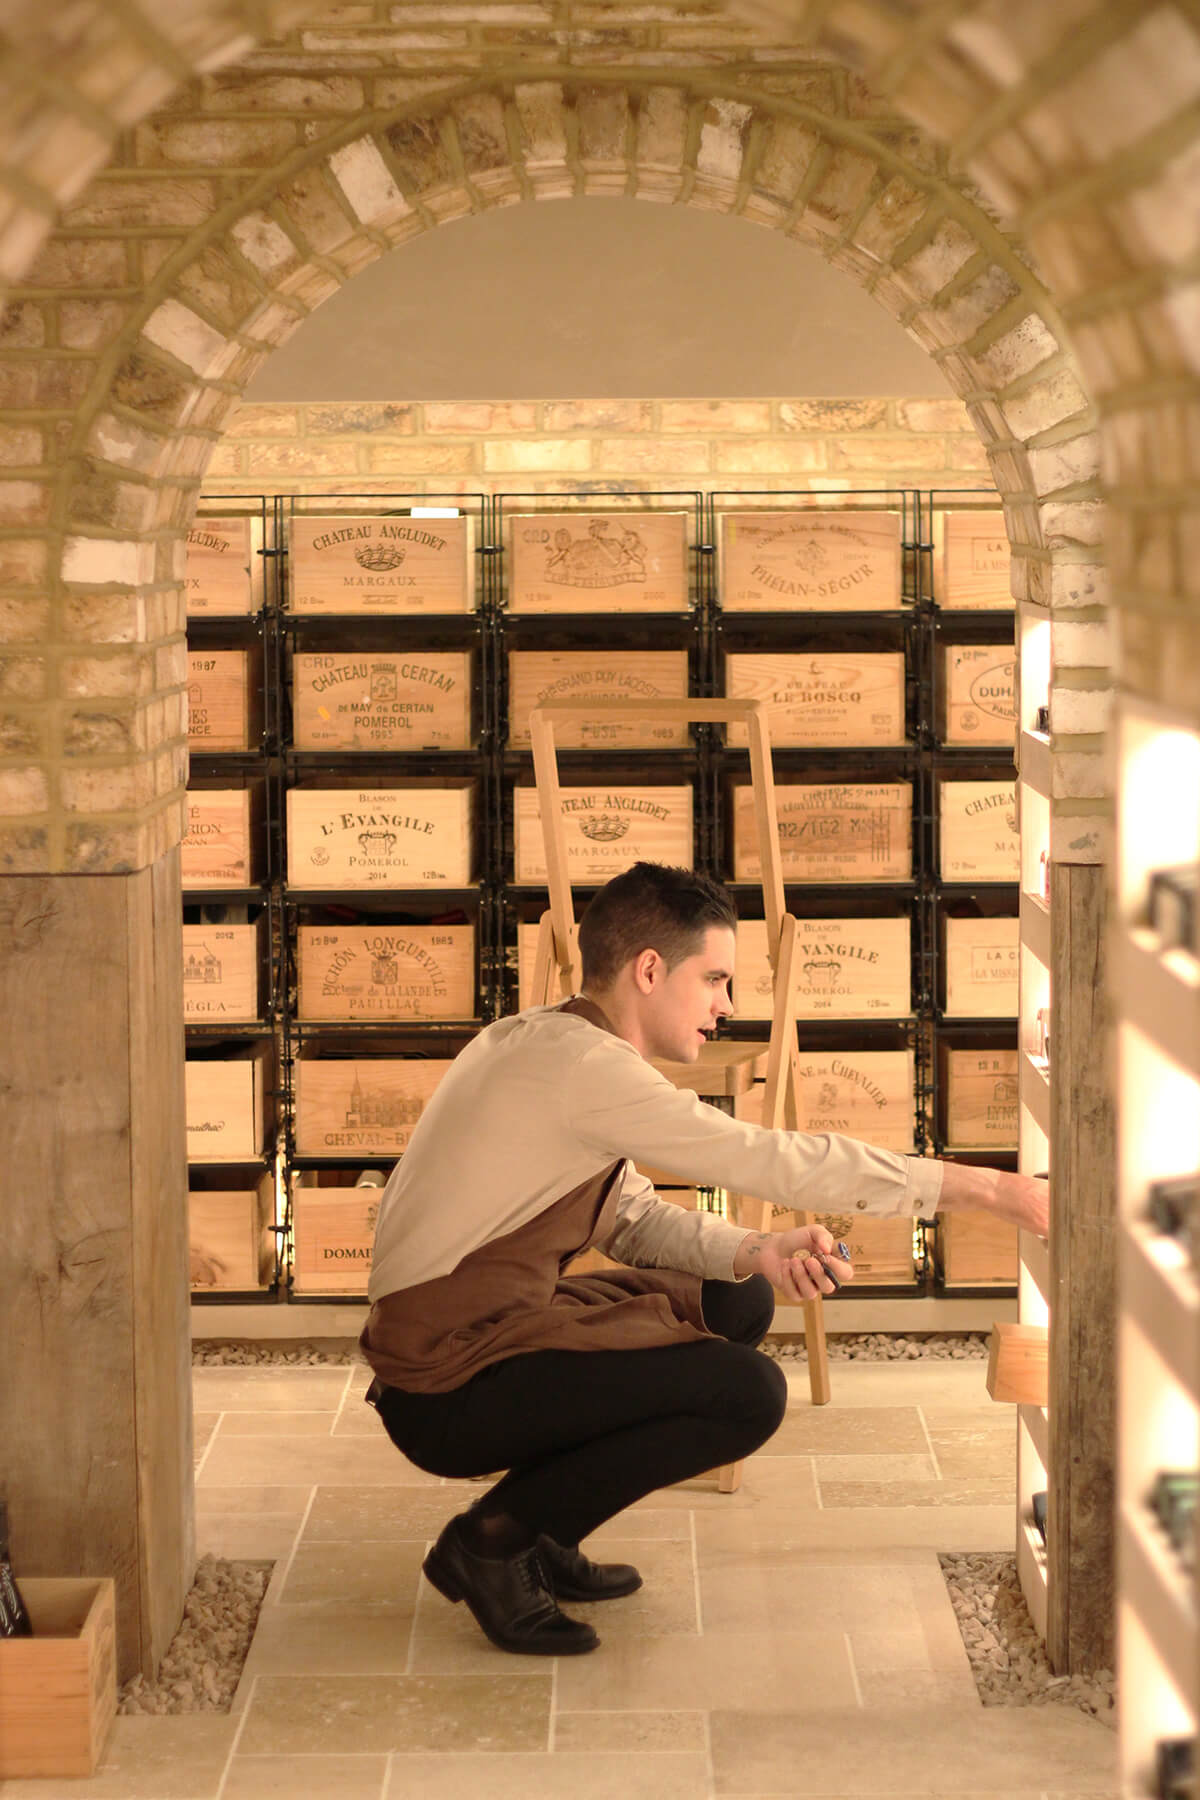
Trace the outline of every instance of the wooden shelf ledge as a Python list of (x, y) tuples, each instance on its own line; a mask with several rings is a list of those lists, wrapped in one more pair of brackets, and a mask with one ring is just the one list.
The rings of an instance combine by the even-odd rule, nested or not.
[(988, 1393), (994, 1401), (1044, 1407), (1048, 1405), (1048, 1327), (1025, 1324), (997, 1322), (993, 1327), (989, 1348), (989, 1359), (986, 1383)]

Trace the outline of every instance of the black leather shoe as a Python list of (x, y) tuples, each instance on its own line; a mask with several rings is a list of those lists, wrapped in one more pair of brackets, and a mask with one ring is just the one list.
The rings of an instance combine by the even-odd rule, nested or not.
[(537, 1545), (508, 1558), (484, 1558), (471, 1553), (462, 1542), (456, 1517), (448, 1523), (422, 1565), (427, 1579), (444, 1597), (453, 1602), (464, 1601), (490, 1642), (509, 1652), (538, 1655), (565, 1655), (585, 1653), (597, 1647), (599, 1638), (590, 1625), (569, 1618), (558, 1609)]
[(556, 1600), (593, 1601), (627, 1596), (642, 1587), (642, 1578), (635, 1567), (624, 1564), (598, 1564), (589, 1560), (575, 1547), (563, 1547), (545, 1534), (538, 1538), (537, 1546)]

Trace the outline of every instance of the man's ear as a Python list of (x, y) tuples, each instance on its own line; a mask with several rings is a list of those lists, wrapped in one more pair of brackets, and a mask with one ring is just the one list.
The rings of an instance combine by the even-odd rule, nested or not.
[(639, 992), (647, 994), (660, 982), (665, 971), (665, 965), (660, 954), (652, 948), (648, 948), (637, 954), (632, 965), (634, 983)]

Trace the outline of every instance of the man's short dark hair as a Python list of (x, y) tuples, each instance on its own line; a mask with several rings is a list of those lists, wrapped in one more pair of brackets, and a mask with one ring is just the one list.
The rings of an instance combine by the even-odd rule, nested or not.
[(640, 861), (605, 885), (588, 904), (578, 930), (584, 985), (608, 988), (627, 963), (649, 947), (659, 952), (669, 970), (700, 950), (705, 932), (712, 927), (737, 928), (737, 913), (730, 894), (719, 883), (690, 870)]

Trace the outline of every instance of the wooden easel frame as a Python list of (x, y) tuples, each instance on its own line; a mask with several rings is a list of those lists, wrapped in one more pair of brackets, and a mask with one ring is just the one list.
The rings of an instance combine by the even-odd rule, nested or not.
[[(617, 701), (586, 699), (558, 701), (535, 708), (530, 715), (533, 762), (547, 866), (549, 907), (540, 919), (530, 1003), (551, 1004), (580, 990), (582, 974), (563, 826), (554, 723), (619, 712), (622, 719), (649, 718), (672, 723), (742, 723), (747, 727), (754, 805), (760, 850), (768, 955), (773, 977), (773, 1003), (762, 1120), (764, 1127), (799, 1129), (796, 987), (796, 919), (786, 911), (766, 707), (762, 701), (726, 699), (621, 699)], [(822, 1298), (802, 1304), (812, 1404), (825, 1405), (831, 1398)], [(774, 1208), (761, 1202), (758, 1229), (771, 1230)], [(722, 1472), (722, 1488), (731, 1492), (740, 1477)]]

